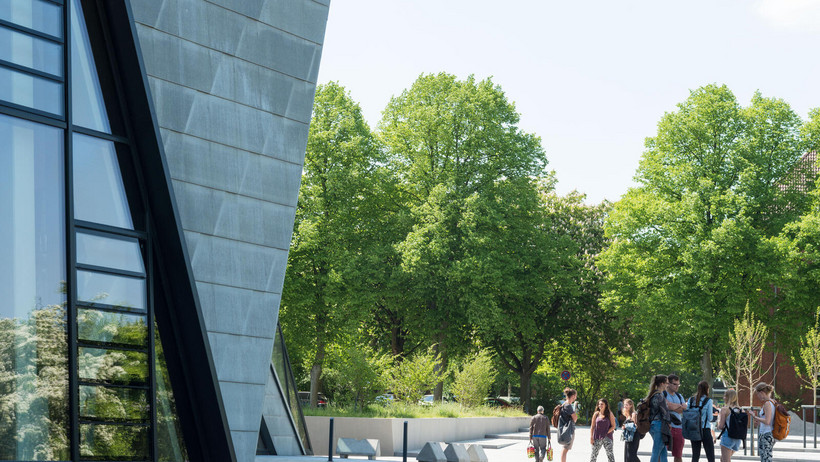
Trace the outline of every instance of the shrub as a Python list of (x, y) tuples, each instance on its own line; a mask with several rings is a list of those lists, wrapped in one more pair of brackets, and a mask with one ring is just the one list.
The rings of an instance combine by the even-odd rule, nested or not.
[(497, 374), (493, 366), (491, 356), (484, 351), (481, 351), (472, 357), (466, 358), (459, 370), (455, 372), (454, 382), (452, 386), (452, 390), (461, 404), (468, 407), (474, 407), (482, 404), (490, 389)]

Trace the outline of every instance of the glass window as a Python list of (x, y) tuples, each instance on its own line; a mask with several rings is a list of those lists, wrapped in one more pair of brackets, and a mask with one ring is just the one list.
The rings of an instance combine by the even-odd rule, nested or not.
[(75, 219), (125, 228), (133, 230), (133, 222), (130, 214), (122, 177), (117, 159), (114, 143), (109, 141), (75, 133), (73, 137), (74, 197)]
[(78, 231), (76, 236), (77, 256), (77, 263), (124, 270), (144, 274), (145, 269), (138, 239), (123, 237), (105, 236)]
[(22, 66), (62, 77), (62, 67), (63, 57), (61, 45), (0, 26), (0, 59)]
[(109, 312), (91, 309), (79, 308), (77, 317), (78, 331), (78, 338), (81, 340), (139, 346), (147, 346), (147, 321), (145, 315)]
[(80, 453), (83, 460), (149, 460), (149, 435), (148, 426), (91, 424), (82, 424), (80, 428)]
[(123, 421), (135, 422), (144, 421), (150, 418), (150, 408), (148, 402), (148, 394), (146, 389), (97, 386), (79, 386), (79, 399), (80, 419), (86, 420)]
[(148, 379), (148, 359), (145, 353), (134, 351), (85, 347), (78, 347), (79, 376), (81, 380), (110, 383), (145, 384)]
[(0, 114), (0, 378), (0, 460), (27, 460), (31, 461), (68, 459), (67, 335), (66, 331), (64, 183), (62, 130)]
[(0, 2), (0, 19), (25, 27), (39, 31), (57, 37), (62, 37), (62, 7), (54, 3), (42, 0), (4, 0)]
[(71, 12), (71, 25), (72, 95), (73, 108), (72, 106), (73, 124), (107, 133), (111, 132), (109, 121), (104, 103), (101, 87), (88, 34), (83, 16), (80, 1), (73, 1)]
[(175, 400), (168, 373), (158, 329), (154, 326), (155, 336), (155, 366), (156, 388), (156, 413), (157, 417), (156, 436), (157, 460), (161, 462), (182, 461), (189, 460), (176, 409)]
[(38, 77), (0, 66), (0, 82), (4, 82), (0, 87), (0, 99), (8, 102), (59, 115), (63, 115), (63, 84)]
[(77, 301), (93, 304), (102, 304), (139, 310), (146, 310), (146, 284), (144, 279), (109, 274), (77, 270)]

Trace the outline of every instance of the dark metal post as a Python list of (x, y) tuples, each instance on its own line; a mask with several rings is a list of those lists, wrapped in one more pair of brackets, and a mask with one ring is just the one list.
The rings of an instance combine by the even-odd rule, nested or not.
[(814, 430), (814, 447), (816, 450), (817, 446), (817, 406), (813, 406), (813, 410)]
[[(750, 453), (753, 457), (754, 455), (754, 437), (755, 421), (752, 417), (750, 434), (751, 436)], [(750, 410), (752, 411), (752, 415), (754, 414), (754, 410), (750, 405)]]
[(802, 407), (803, 432), (803, 448), (806, 448), (806, 407), (805, 405), (800, 407)]
[(331, 417), (329, 421), (329, 442), (328, 457), (328, 461), (332, 461), (333, 449), (334, 427), (334, 418)]
[(403, 462), (407, 462), (407, 456), (408, 434), (408, 421), (404, 421), (403, 428), (403, 443), (402, 460)]

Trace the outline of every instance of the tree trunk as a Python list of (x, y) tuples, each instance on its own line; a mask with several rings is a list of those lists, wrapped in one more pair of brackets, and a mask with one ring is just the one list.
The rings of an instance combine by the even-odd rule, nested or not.
[(711, 356), (711, 348), (707, 348), (704, 352), (700, 362), (702, 373), (702, 379), (708, 383), (710, 388), (711, 388), (714, 381), (713, 372), (713, 368)]
[(439, 357), (439, 364), (434, 368), (440, 378), (436, 384), (433, 394), (434, 396), (434, 402), (438, 403), (441, 402), (443, 394), (443, 373), (446, 369), (448, 364), (446, 350), (443, 344), (444, 337), (444, 333), (440, 333), (436, 335), (437, 342), (435, 347), (435, 351)]
[(531, 401), (531, 379), (532, 373), (527, 370), (522, 370), (520, 374), (520, 397), (523, 404), (523, 408), (526, 413), (530, 413)]
[(317, 351), (314, 360), (310, 373), (310, 404), (311, 408), (316, 408), (318, 404), (318, 394), (320, 391), (320, 383), (323, 364), (323, 360), (325, 356), (325, 347), (324, 342), (320, 341), (317, 347)]

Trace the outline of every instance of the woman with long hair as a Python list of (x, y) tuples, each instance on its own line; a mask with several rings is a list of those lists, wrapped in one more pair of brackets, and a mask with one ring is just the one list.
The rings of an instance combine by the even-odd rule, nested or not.
[[(625, 441), (624, 458), (624, 462), (641, 462), (637, 456), (640, 441), (640, 437), (637, 433), (633, 431), (631, 441)], [(628, 424), (636, 425), (637, 420), (637, 416), (634, 403), (631, 399), (627, 398), (623, 401), (622, 415), (624, 432), (626, 430)]]
[(754, 396), (763, 403), (758, 415), (750, 414), (754, 421), (759, 423), (758, 450), (761, 462), (771, 462), (774, 439), (772, 434), (773, 428), (775, 410), (775, 406), (772, 401), (772, 397), (774, 390), (773, 386), (761, 381), (754, 388)]
[(714, 462), (714, 442), (711, 430), (711, 418), (713, 414), (713, 403), (709, 395), (709, 384), (705, 380), (698, 383), (696, 395), (689, 400), (688, 409), (698, 408), (700, 413), (700, 421), (701, 441), (696, 441), (692, 440), (692, 462), (698, 462), (702, 447), (706, 455), (708, 462)]
[(730, 462), (734, 453), (740, 449), (741, 439), (733, 438), (729, 437), (728, 429), (730, 422), (730, 415), (734, 412), (741, 412), (738, 408), (738, 392), (733, 389), (729, 389), (724, 392), (724, 405), (719, 413), (717, 425), (718, 429), (722, 431), (720, 438), (721, 462)]
[(605, 449), (609, 462), (614, 462), (613, 445), (613, 433), (616, 426), (615, 415), (610, 411), (607, 399), (600, 399), (597, 404), (595, 412), (592, 417), (591, 422), (592, 430), (591, 428), (590, 442), (593, 447), (591, 458), (591, 462), (595, 462), (601, 446)]
[(650, 435), (652, 436), (653, 444), (650, 462), (667, 462), (667, 445), (671, 440), (671, 434), (669, 425), (670, 421), (669, 411), (663, 393), (666, 389), (668, 382), (666, 375), (655, 375), (651, 380), (649, 392), (645, 400), (650, 403)]

